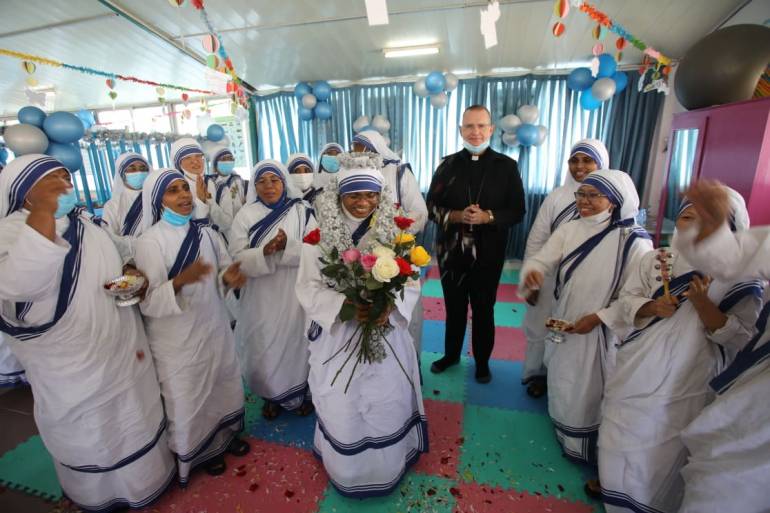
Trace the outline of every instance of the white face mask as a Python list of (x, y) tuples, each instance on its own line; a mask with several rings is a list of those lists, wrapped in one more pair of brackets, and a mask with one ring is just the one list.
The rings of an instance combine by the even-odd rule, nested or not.
[(610, 219), (611, 215), (611, 211), (609, 209), (604, 211), (597, 214), (591, 215), (593, 216), (580, 217), (580, 221), (590, 225), (594, 225), (602, 223)]
[(303, 192), (307, 190), (312, 186), (314, 175), (311, 173), (299, 173), (297, 174), (291, 174), (289, 177), (293, 184)]

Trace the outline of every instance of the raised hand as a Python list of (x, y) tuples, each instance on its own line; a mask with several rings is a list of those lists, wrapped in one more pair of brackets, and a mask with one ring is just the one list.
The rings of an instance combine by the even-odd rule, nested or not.
[(204, 179), (203, 174), (196, 175), (196, 195), (199, 200), (205, 203), (211, 196), (208, 191)]
[(228, 287), (234, 289), (239, 289), (246, 284), (247, 278), (245, 274), (240, 269), (241, 263), (240, 261), (236, 261), (227, 268), (222, 277), (224, 284)]
[(709, 300), (708, 295), (709, 288), (712, 281), (712, 277), (707, 277), (701, 278), (697, 276), (694, 276), (690, 283), (687, 291), (682, 294), (695, 304)]
[(268, 256), (285, 249), (287, 241), (287, 237), (285, 232), (279, 227), (278, 234), (265, 245), (262, 253), (266, 256)]
[(185, 268), (173, 279), (173, 283), (175, 291), (178, 292), (182, 286), (196, 283), (202, 281), (206, 276), (212, 272), (213, 267), (199, 258)]
[(60, 195), (67, 193), (72, 186), (69, 182), (63, 179), (51, 176), (40, 180), (28, 193), (26, 199), (26, 206), (32, 213), (43, 213), (53, 215), (56, 211), (58, 207), (58, 199)]

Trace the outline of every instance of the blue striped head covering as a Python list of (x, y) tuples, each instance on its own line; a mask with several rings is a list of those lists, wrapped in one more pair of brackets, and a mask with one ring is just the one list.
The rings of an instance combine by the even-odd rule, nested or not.
[(150, 167), (149, 163), (145, 157), (138, 153), (132, 152), (127, 152), (118, 156), (115, 162), (115, 166), (121, 178), (125, 179), (127, 169), (133, 164), (139, 162), (144, 163), (149, 172)]
[(304, 165), (308, 167), (312, 171), (310, 172), (315, 172), (315, 165), (307, 154), (301, 153), (297, 153), (290, 156), (286, 166), (289, 173), (293, 173), (299, 166)]
[[(750, 220), (747, 208), (743, 196), (735, 190), (727, 186), (721, 186), (727, 191), (730, 208), (730, 212), (727, 221), (732, 232), (748, 230), (750, 227)], [(688, 208), (694, 205), (685, 195), (677, 213), (677, 219)]]
[(18, 210), (22, 209), (27, 195), (34, 185), (45, 176), (58, 169), (67, 169), (60, 161), (49, 156), (41, 154), (28, 154), (15, 159), (8, 164), (0, 175), (0, 217), (5, 217)]
[(379, 170), (375, 169), (342, 169), (339, 173), (339, 182), (338, 189), (340, 195), (358, 192), (381, 192), (383, 187), (384, 178)]
[(274, 174), (280, 179), (283, 185), (283, 192), (281, 198), (275, 203), (271, 205), (263, 204), (270, 208), (273, 208), (281, 205), (289, 198), (301, 198), (301, 194), (297, 192), (287, 178), (288, 172), (285, 166), (279, 161), (270, 159), (266, 159), (258, 163), (253, 169), (247, 193), (247, 203), (253, 203), (259, 201), (256, 191), (256, 185), (259, 179), (266, 174)]
[(220, 148), (212, 155), (211, 160), (211, 165), (214, 170), (216, 170), (216, 166), (219, 160), (223, 159), (226, 156), (230, 156), (234, 159), (234, 155), (229, 148)]
[(364, 146), (366, 151), (376, 153), (382, 157), (384, 166), (391, 164), (398, 165), (401, 161), (400, 156), (390, 149), (386, 140), (380, 133), (375, 130), (368, 129), (356, 134), (353, 139), (353, 143), (358, 143)]
[(171, 145), (170, 152), (170, 156), (175, 168), (179, 171), (183, 171), (181, 167), (181, 161), (185, 158), (194, 155), (204, 155), (201, 147), (195, 139), (189, 138), (180, 138)]
[(160, 219), (163, 208), (162, 202), (163, 196), (167, 189), (174, 181), (179, 180), (186, 181), (184, 174), (176, 169), (166, 168), (151, 171), (144, 183), (142, 191), (142, 223), (144, 227), (144, 231), (151, 226), (157, 223)]
[(598, 169), (606, 169), (610, 166), (608, 150), (605, 145), (600, 140), (594, 139), (582, 139), (573, 145), (570, 151), (570, 158), (579, 153), (585, 154), (595, 161)]
[(330, 142), (323, 146), (319, 154), (319, 161), (321, 156), (325, 155), (330, 150), (337, 150), (339, 154), (340, 153), (344, 153), (345, 151), (343, 147), (339, 144), (335, 142)]
[(615, 207), (613, 210), (612, 217), (615, 221), (635, 218), (638, 212), (639, 204), (639, 198), (634, 185), (633, 181), (628, 174), (622, 171), (605, 169), (600, 169), (589, 174), (582, 183), (581, 187), (590, 185), (597, 189), (600, 193), (604, 194)]

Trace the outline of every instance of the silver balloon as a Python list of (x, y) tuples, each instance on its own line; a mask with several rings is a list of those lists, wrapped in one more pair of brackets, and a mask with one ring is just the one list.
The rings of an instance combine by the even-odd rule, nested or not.
[(601, 78), (595, 81), (591, 88), (591, 93), (593, 97), (600, 101), (605, 101), (612, 97), (616, 90), (616, 82), (610, 77), (604, 77), (606, 78)]
[(543, 125), (539, 125), (537, 126), (538, 132), (538, 139), (536, 143), (534, 144), (537, 146), (541, 145), (545, 140), (548, 134), (548, 128)]
[(510, 114), (505, 116), (499, 121), (498, 126), (505, 132), (514, 132), (516, 129), (522, 122), (520, 118), (514, 114)]
[(366, 127), (370, 125), (370, 122), (368, 116), (361, 116), (355, 120), (353, 124), (353, 129), (356, 133), (361, 131)]
[(502, 138), (503, 143), (509, 146), (515, 146), (519, 144), (517, 137), (515, 132), (507, 132), (503, 133)]
[(384, 135), (390, 130), (391, 124), (388, 120), (384, 115), (377, 115), (372, 119), (371, 126), (380, 133)]
[(539, 109), (534, 105), (523, 105), (518, 109), (517, 114), (523, 124), (534, 124), (537, 119), (539, 115)]
[(308, 94), (303, 95), (301, 100), (302, 106), (306, 108), (307, 109), (313, 109), (317, 104), (317, 98), (312, 94), (308, 93)]
[(413, 87), (414, 92), (417, 96), (422, 97), (426, 97), (430, 95), (430, 93), (427, 89), (425, 82), (425, 78), (419, 78), (415, 83)]
[(431, 96), (431, 101), (430, 99), (431, 105), (435, 108), (443, 108), (448, 102), (448, 95), (444, 92), (440, 92)]
[(3, 135), (6, 144), (13, 152), (17, 156), (36, 153), (44, 153), (49, 145), (48, 139), (44, 132), (39, 128), (33, 125), (23, 123), (6, 127)]
[(452, 91), (457, 88), (459, 82), (459, 78), (455, 75), (451, 73), (445, 73), (445, 79), (446, 83), (445, 88), (446, 91)]

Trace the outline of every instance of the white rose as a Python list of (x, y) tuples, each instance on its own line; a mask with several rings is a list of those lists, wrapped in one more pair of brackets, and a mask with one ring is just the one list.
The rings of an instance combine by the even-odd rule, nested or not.
[(395, 252), (391, 249), (385, 246), (380, 245), (374, 248), (371, 253), (378, 258), (383, 257), (387, 257), (392, 259), (395, 258)]
[(390, 279), (399, 275), (400, 269), (395, 259), (389, 256), (379, 256), (371, 271), (373, 278), (379, 282), (383, 283), (390, 282)]

